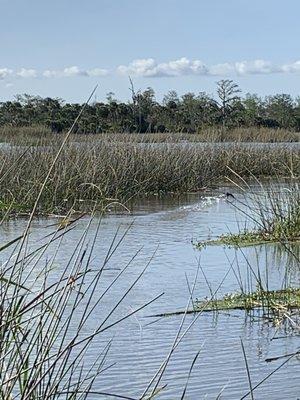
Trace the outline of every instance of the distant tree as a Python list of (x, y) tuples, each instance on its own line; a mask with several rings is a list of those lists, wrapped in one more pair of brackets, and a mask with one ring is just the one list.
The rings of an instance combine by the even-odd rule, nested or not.
[(221, 116), (221, 120), (223, 127), (227, 126), (230, 118), (234, 112), (234, 107), (239, 103), (240, 99), (238, 95), (241, 91), (238, 85), (231, 80), (221, 80), (217, 82), (217, 93), (219, 101), (218, 103), (220, 108)]
[(108, 103), (117, 102), (117, 100), (115, 98), (115, 93), (111, 91), (106, 94), (106, 99)]
[(279, 94), (272, 96), (268, 96), (265, 101), (265, 105), (266, 115), (269, 120), (274, 120), (279, 127), (286, 128), (294, 128), (296, 124), (294, 112), (294, 107), (295, 105), (292, 97), (288, 94)]
[(144, 91), (139, 90), (136, 92), (134, 88), (132, 80), (130, 78), (132, 97), (132, 103), (133, 117), (136, 122), (137, 127), (136, 130), (137, 132), (142, 133), (148, 131), (152, 132), (153, 126), (153, 112), (156, 105), (155, 94), (154, 90), (150, 86)]
[(173, 109), (177, 108), (180, 102), (179, 97), (176, 91), (175, 90), (171, 90), (165, 95), (164, 96), (162, 102), (163, 106), (164, 106), (168, 108)]
[(296, 97), (295, 102), (294, 111), (295, 125), (295, 129), (298, 131), (300, 131), (300, 97)]
[(216, 101), (210, 97), (206, 92), (200, 92), (197, 96), (193, 93), (187, 93), (182, 96), (182, 100), (180, 105), (181, 115), (181, 122), (183, 125), (183, 129), (188, 131), (193, 132), (199, 131), (202, 127), (213, 124), (216, 120), (218, 109)]
[(210, 96), (205, 92), (200, 92), (196, 98), (198, 106), (198, 124), (202, 126), (210, 126), (215, 124), (217, 120), (218, 110), (218, 105), (216, 101)]
[(172, 133), (177, 131), (179, 129), (178, 125), (178, 117), (179, 113), (180, 101), (178, 94), (175, 90), (171, 90), (163, 96), (162, 105), (156, 104), (155, 109), (156, 119), (155, 130), (159, 132), (163, 132), (167, 131)]
[(245, 97), (242, 101), (243, 107), (244, 107), (243, 118), (243, 124), (247, 126), (254, 126), (260, 124), (261, 121), (263, 117), (264, 111), (263, 106), (264, 108), (263, 102), (261, 98), (255, 94), (253, 94), (247, 93)]

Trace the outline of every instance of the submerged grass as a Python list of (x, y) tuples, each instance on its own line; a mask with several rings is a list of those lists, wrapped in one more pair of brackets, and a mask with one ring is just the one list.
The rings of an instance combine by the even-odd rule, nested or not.
[[(253, 292), (245, 293), (247, 292), (231, 293), (226, 294), (221, 298), (206, 298), (203, 300), (195, 299), (193, 303), (193, 308), (188, 310), (187, 314), (214, 312), (218, 312), (240, 310), (248, 312), (258, 311), (262, 311), (262, 316), (271, 322), (277, 325), (284, 323), (288, 320), (290, 322), (299, 330), (299, 328), (295, 320), (296, 315), (298, 315), (300, 310), (300, 288), (288, 287), (287, 288), (275, 290), (266, 290), (261, 288)], [(183, 310), (177, 311), (154, 315), (151, 317), (166, 317), (184, 314)]]
[[(261, 289), (251, 293), (234, 293), (225, 295), (222, 299), (214, 299), (210, 301), (209, 305), (204, 308), (204, 311), (233, 310), (235, 309), (246, 310), (253, 310), (257, 308), (262, 308), (270, 310), (277, 314), (284, 311), (288, 311), (292, 309), (300, 309), (300, 288), (285, 288), (287, 289), (273, 290), (261, 290)], [(202, 310), (205, 303), (205, 301), (195, 301), (195, 311)]]

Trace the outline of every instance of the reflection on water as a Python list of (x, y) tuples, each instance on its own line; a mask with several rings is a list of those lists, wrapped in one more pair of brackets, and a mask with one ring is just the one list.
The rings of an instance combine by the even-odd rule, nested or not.
[[(136, 252), (140, 250), (133, 264), (100, 305), (110, 310), (115, 302), (137, 276), (156, 250), (149, 268), (117, 312), (123, 314), (142, 304), (162, 292), (164, 296), (114, 329), (96, 338), (87, 360), (87, 368), (113, 336), (113, 344), (106, 364), (117, 363), (103, 373), (95, 389), (134, 396), (140, 395), (168, 352), (176, 334), (181, 320), (180, 316), (161, 319), (148, 318), (152, 314), (184, 309), (189, 293), (185, 274), (192, 283), (199, 261), (203, 272), (199, 274), (195, 289), (196, 297), (201, 298), (209, 295), (208, 280), (211, 290), (215, 291), (227, 273), (218, 295), (239, 290), (238, 274), (246, 288), (255, 290), (255, 281), (250, 277), (249, 266), (259, 273), (270, 288), (278, 289), (287, 282), (299, 285), (299, 263), (290, 261), (288, 255), (280, 247), (273, 245), (246, 248), (242, 251), (215, 246), (206, 248), (200, 252), (193, 247), (191, 240), (213, 238), (225, 232), (236, 231), (239, 224), (243, 224), (244, 219), (225, 199), (221, 192), (217, 195), (213, 193), (203, 195), (191, 194), (182, 198), (173, 197), (163, 201), (157, 198), (135, 204), (134, 214), (106, 215), (101, 222), (101, 232), (91, 264), (92, 269), (99, 269), (117, 229), (120, 236), (129, 225), (133, 224), (122, 243), (108, 264), (102, 279), (102, 288), (106, 287)], [(266, 358), (296, 351), (299, 345), (297, 338), (275, 329), (262, 320), (253, 321), (242, 312), (236, 311), (229, 314), (224, 312), (217, 314), (206, 313), (200, 316), (179, 346), (171, 360), (162, 383), (168, 385), (159, 398), (171, 399), (180, 398), (185, 383), (188, 370), (197, 351), (201, 350), (189, 383), (186, 399), (216, 399), (221, 392), (221, 399), (240, 399), (248, 390), (248, 382), (240, 339), (242, 338), (247, 356), (253, 386), (282, 362), (265, 363)], [(255, 399), (296, 399), (299, 392), (300, 361), (294, 358), (255, 391)], [(86, 219), (80, 221), (76, 228), (63, 239), (63, 245), (56, 258), (54, 265), (58, 272), (69, 258), (87, 223)], [(31, 247), (35, 246), (52, 228), (44, 228), (58, 221), (41, 219), (34, 221)], [(15, 220), (2, 227), (1, 240), (6, 242), (13, 238), (25, 227), (26, 221)], [(94, 219), (88, 238), (92, 237), (98, 221)], [(103, 317), (103, 309), (98, 308), (95, 319)], [(186, 326), (196, 317), (189, 315), (186, 321)]]

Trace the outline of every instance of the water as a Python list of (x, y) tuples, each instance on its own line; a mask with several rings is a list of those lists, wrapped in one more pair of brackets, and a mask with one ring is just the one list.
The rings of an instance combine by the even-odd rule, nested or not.
[[(200, 261), (201, 268), (195, 287), (195, 297), (202, 298), (209, 295), (208, 282), (214, 292), (223, 280), (218, 295), (239, 290), (239, 286), (232, 269), (239, 271), (245, 285), (250, 284), (248, 262), (255, 271), (259, 267), (263, 279), (267, 280), (270, 288), (279, 289), (286, 278), (286, 259), (273, 245), (247, 248), (243, 252), (233, 249), (225, 249), (221, 246), (208, 247), (200, 252), (192, 244), (192, 240), (212, 238), (229, 231), (235, 232), (246, 220), (233, 206), (226, 201), (221, 190), (217, 193), (191, 194), (182, 198), (169, 198), (162, 201), (156, 198), (136, 204), (132, 214), (112, 214), (102, 218), (99, 239), (96, 243), (94, 256), (91, 261), (91, 268), (99, 269), (117, 230), (119, 238), (130, 225), (128, 233), (108, 264), (102, 279), (101, 291), (109, 284), (135, 253), (139, 252), (129, 268), (96, 310), (86, 329), (92, 329), (114, 305), (138, 275), (144, 266), (151, 260), (149, 267), (141, 279), (111, 318), (111, 322), (163, 292), (163, 296), (148, 307), (96, 338), (86, 358), (88, 368), (113, 336), (113, 342), (105, 365), (116, 363), (102, 374), (94, 389), (136, 397), (140, 395), (168, 353), (180, 324), (182, 316), (163, 318), (149, 317), (150, 315), (184, 309), (189, 297), (188, 279), (191, 287)], [(217, 399), (239, 399), (248, 392), (249, 387), (241, 343), (241, 338), (244, 344), (253, 387), (283, 362), (283, 360), (266, 363), (266, 358), (290, 353), (298, 349), (300, 341), (260, 319), (253, 320), (240, 311), (222, 312), (217, 314), (205, 313), (198, 318), (178, 347), (172, 357), (160, 386), (167, 385), (158, 398), (167, 399), (180, 399), (190, 366), (196, 353), (200, 350), (200, 354), (191, 375), (186, 395), (186, 399)], [(295, 357), (254, 392), (255, 399), (298, 399), (300, 390), (299, 378), (300, 360)], [(62, 246), (54, 265), (58, 274), (72, 253), (74, 246), (80, 238), (88, 222), (88, 218), (80, 221), (75, 229), (63, 239)], [(33, 247), (52, 229), (49, 225), (57, 223), (55, 219), (34, 220), (31, 246)], [(25, 228), (26, 220), (17, 220), (2, 227), (1, 240), (5, 242), (13, 238)], [(299, 284), (299, 265), (288, 265), (288, 279), (291, 284)], [(88, 237), (91, 241), (99, 220), (94, 219)], [(185, 328), (196, 317), (190, 314), (186, 319)], [(255, 290), (255, 282), (251, 281), (252, 289)]]

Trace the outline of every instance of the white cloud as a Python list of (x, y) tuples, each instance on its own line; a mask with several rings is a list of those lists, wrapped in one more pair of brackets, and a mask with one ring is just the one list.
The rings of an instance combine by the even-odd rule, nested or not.
[(5, 87), (8, 88), (15, 86), (12, 84), (14, 83), (9, 82), (5, 84)]
[(300, 62), (299, 60), (292, 63), (283, 65), (281, 69), (283, 73), (284, 72), (292, 72), (292, 73), (296, 72), (300, 72)]
[(83, 70), (82, 70), (77, 66), (70, 66), (72, 67), (68, 67), (64, 68), (63, 73), (62, 71), (63, 76), (67, 77), (82, 76), (87, 76), (87, 72)]
[(31, 69), (21, 68), (21, 70), (16, 73), (17, 76), (23, 78), (36, 78), (37, 76), (37, 71), (35, 69)]
[(133, 74), (133, 75), (142, 76), (148, 76), (149, 72), (151, 74), (155, 68), (156, 67), (156, 63), (154, 59), (150, 58), (146, 59), (138, 59), (133, 61), (127, 66), (122, 65), (117, 68), (118, 72), (124, 75)]
[(12, 75), (13, 71), (11, 69), (5, 68), (0, 68), (0, 80), (5, 78), (11, 75)]
[(51, 70), (45, 70), (42, 74), (44, 77), (49, 78), (54, 78), (59, 76), (59, 71)]
[(117, 68), (117, 72), (123, 75), (129, 75), (145, 77), (171, 77), (191, 75), (212, 76), (245, 75), (282, 73), (291, 72), (300, 72), (300, 60), (290, 64), (277, 65), (265, 60), (260, 59), (249, 61), (245, 61), (226, 63), (217, 64), (209, 66), (198, 60), (190, 60), (184, 57), (180, 58), (180, 59), (163, 63), (157, 63), (153, 58), (143, 59), (138, 59), (133, 61), (127, 65), (121, 65)]
[(137, 59), (132, 62), (127, 66), (122, 65), (117, 68), (117, 71), (123, 75), (131, 75), (147, 77), (173, 77), (185, 75), (207, 75), (208, 70), (204, 63), (199, 60), (191, 61), (183, 56), (182, 58), (164, 63), (157, 63), (154, 59), (150, 58), (146, 59)]
[(105, 69), (97, 68), (92, 69), (87, 71), (88, 76), (92, 76), (96, 77), (100, 76), (104, 76), (108, 75), (108, 71)]
[(44, 77), (49, 78), (71, 77), (82, 76), (88, 76), (88, 75), (87, 71), (81, 69), (77, 66), (71, 66), (69, 67), (65, 67), (64, 69), (60, 70), (45, 70), (42, 74)]
[(218, 76), (229, 75), (236, 72), (233, 64), (227, 63), (223, 63), (221, 64), (212, 65), (209, 69), (209, 74), (212, 75)]
[(95, 77), (104, 76), (108, 74), (108, 72), (106, 69), (96, 68), (89, 70), (85, 70), (81, 69), (77, 66), (70, 66), (72, 67), (67, 67), (62, 70), (45, 70), (42, 74), (43, 76), (47, 78), (68, 77), (72, 77), (81, 76), (85, 77), (90, 76)]
[(235, 67), (236, 73), (240, 75), (253, 74), (268, 74), (280, 72), (281, 68), (273, 64), (268, 61), (257, 59), (259, 60), (237, 62), (235, 63)]
[[(134, 60), (127, 65), (120, 65), (115, 72), (124, 75), (138, 76), (148, 78), (153, 77), (176, 77), (192, 75), (197, 76), (214, 76), (219, 77), (232, 76), (236, 75), (241, 76), (260, 74), (289, 73), (300, 73), (300, 60), (291, 63), (281, 64), (274, 64), (268, 61), (261, 59), (246, 61), (231, 62), (209, 65), (205, 64), (199, 60), (191, 60), (185, 57), (175, 60), (159, 63), (154, 58), (138, 59)], [(0, 68), (0, 80), (16, 78), (35, 78), (39, 76), (47, 78), (89, 77), (97, 77), (106, 76), (111, 72), (103, 68), (97, 67), (89, 69), (82, 69), (76, 65), (58, 69), (47, 69), (43, 71), (38, 71), (35, 69), (30, 69), (22, 68), (14, 73), (12, 69), (6, 68)]]

